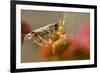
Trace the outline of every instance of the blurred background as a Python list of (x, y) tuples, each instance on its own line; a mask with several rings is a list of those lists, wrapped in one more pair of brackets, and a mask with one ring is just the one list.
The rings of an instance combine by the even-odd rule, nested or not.
[[(87, 21), (87, 22), (90, 27), (90, 14), (88, 13), (80, 13), (76, 12), (78, 13), (72, 12), (58, 12), (46, 11), (26, 10), (21, 10), (21, 16), (22, 18), (25, 17), (27, 22), (28, 22), (31, 30), (34, 30), (49, 24), (58, 22), (61, 16), (63, 16), (65, 14), (66, 17), (65, 22), (65, 26), (64, 24), (65, 28), (65, 32), (69, 35), (67, 36), (73, 37), (77, 36), (78, 33), (80, 28), (85, 21)], [(29, 40), (25, 40), (22, 44), (21, 49), (21, 61), (22, 63), (31, 62), (37, 62), (46, 61), (40, 57), (41, 52), (40, 47), (36, 44)]]

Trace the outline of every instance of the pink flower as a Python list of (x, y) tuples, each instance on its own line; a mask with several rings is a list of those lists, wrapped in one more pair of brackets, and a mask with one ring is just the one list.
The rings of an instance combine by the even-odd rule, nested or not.
[(90, 53), (90, 29), (89, 22), (88, 21), (84, 21), (81, 26), (80, 25), (79, 31), (76, 38), (77, 42), (82, 53), (86, 54), (84, 55), (89, 55)]

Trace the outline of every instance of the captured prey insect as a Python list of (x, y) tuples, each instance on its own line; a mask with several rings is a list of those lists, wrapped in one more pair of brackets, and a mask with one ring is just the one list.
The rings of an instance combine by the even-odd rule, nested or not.
[[(54, 53), (58, 54), (64, 51), (68, 45), (68, 37), (64, 30), (64, 27), (65, 17), (64, 15), (62, 19), (61, 17), (58, 23), (48, 24), (50, 25), (48, 25), (35, 30), (34, 30), (31, 32), (25, 35), (24, 40), (28, 40), (27, 39), (31, 40), (40, 46), (43, 46), (41, 47), (46, 46), (49, 44), (53, 46), (52, 47), (51, 49), (54, 54), (56, 54)], [(48, 34), (49, 38), (48, 40), (47, 40), (41, 36), (46, 35), (44, 34)]]

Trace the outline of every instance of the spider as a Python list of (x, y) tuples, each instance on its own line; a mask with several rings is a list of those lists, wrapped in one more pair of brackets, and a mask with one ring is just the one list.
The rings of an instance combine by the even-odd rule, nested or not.
[[(58, 54), (64, 51), (68, 45), (68, 37), (64, 30), (65, 17), (64, 15), (63, 20), (61, 17), (58, 23), (56, 23), (42, 27), (42, 28), (32, 31), (32, 32), (25, 35), (24, 40), (29, 39), (31, 40), (40, 46), (42, 46), (43, 47), (48, 45), (48, 44), (52, 45), (51, 51), (52, 49), (53, 54)], [(49, 38), (48, 40), (44, 39), (42, 36), (46, 34), (48, 34)]]

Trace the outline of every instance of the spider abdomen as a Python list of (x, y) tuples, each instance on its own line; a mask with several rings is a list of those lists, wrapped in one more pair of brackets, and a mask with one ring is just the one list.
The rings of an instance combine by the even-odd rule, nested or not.
[(67, 40), (64, 39), (64, 38), (60, 38), (62, 39), (59, 39), (56, 41), (55, 42), (53, 45), (53, 52), (58, 54), (61, 53), (66, 49), (67, 49), (68, 44)]

